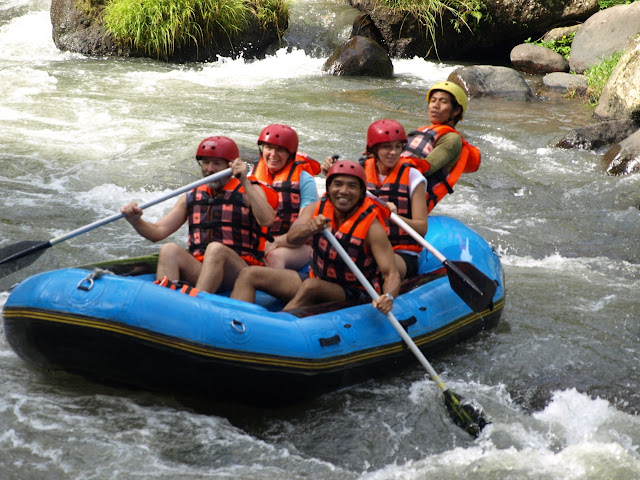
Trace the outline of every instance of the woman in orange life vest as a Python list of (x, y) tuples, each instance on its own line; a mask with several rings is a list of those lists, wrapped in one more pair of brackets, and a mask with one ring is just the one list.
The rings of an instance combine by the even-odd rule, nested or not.
[(260, 134), (257, 142), (260, 150), (260, 158), (252, 172), (255, 177), (269, 185), (278, 193), (279, 202), (276, 211), (276, 219), (268, 230), (273, 239), (268, 241), (265, 247), (265, 264), (272, 267), (298, 270), (309, 263), (311, 252), (310, 245), (291, 246), (286, 240), (286, 234), (293, 222), (307, 209), (312, 212), (318, 199), (318, 194), (314, 177), (320, 170), (319, 163), (302, 153), (298, 153), (298, 136), (294, 129), (286, 125), (273, 124), (264, 128)]
[[(239, 158), (238, 148), (234, 141), (226, 137), (216, 136), (204, 139), (198, 147), (196, 158), (201, 167), (202, 175), (207, 176), (231, 167), (231, 176), (197, 188), (180, 197), (173, 209), (155, 223), (145, 221), (141, 218), (143, 211), (133, 202), (121, 208), (121, 212), (138, 233), (152, 242), (161, 241), (179, 229), (185, 222), (189, 221), (189, 252), (175, 243), (164, 244), (160, 250), (156, 276), (157, 282), (164, 286), (172, 286), (174, 281), (186, 281), (198, 290), (214, 293), (220, 289), (230, 289), (239, 272), (250, 264), (262, 264), (267, 227), (274, 221), (277, 198), (275, 192), (247, 175), (247, 164)], [(223, 235), (230, 229), (237, 230), (241, 235)]]
[[(367, 133), (366, 159), (364, 164), (367, 181), (367, 189), (376, 196), (385, 201), (390, 210), (398, 215), (410, 226), (422, 236), (427, 233), (428, 223), (428, 212), (425, 198), (426, 188), (426, 178), (409, 163), (402, 162), (400, 156), (407, 142), (407, 136), (403, 127), (398, 121), (386, 119), (373, 122), (369, 127)], [(395, 253), (396, 264), (402, 278), (411, 278), (417, 275), (420, 252), (424, 249), (410, 235), (387, 218), (385, 222), (385, 227)]]
[(455, 83), (447, 81), (441, 81), (433, 85), (428, 92), (426, 97), (428, 104), (428, 114), (431, 125), (422, 127), (415, 132), (410, 132), (408, 144), (401, 157), (412, 157), (412, 161), (427, 179), (427, 204), (429, 213), (446, 194), (453, 193), (453, 187), (462, 173), (476, 172), (480, 164), (480, 151), (465, 141), (454, 127), (462, 118), (467, 108), (467, 96), (463, 89)]
[[(366, 152), (367, 157), (364, 161), (368, 190), (381, 199), (386, 201), (390, 210), (398, 215), (424, 237), (428, 227), (428, 212), (425, 198), (426, 180), (419, 170), (413, 167), (413, 161), (402, 161), (400, 156), (407, 142), (407, 136), (403, 127), (399, 122), (388, 119), (374, 121), (367, 129)], [(385, 227), (395, 252), (396, 264), (402, 279), (414, 277), (418, 273), (419, 255), (423, 248), (406, 232), (386, 218)], [(334, 158), (328, 157), (322, 165), (322, 170), (325, 174), (334, 162)]]
[(326, 192), (318, 203), (312, 218), (304, 222), (299, 221), (294, 224), (287, 235), (287, 240), (294, 245), (302, 245), (311, 239), (313, 250), (310, 277), (304, 280), (294, 270), (251, 267), (252, 275), (246, 275), (249, 269), (242, 271), (230, 297), (247, 301), (254, 301), (256, 289), (264, 291), (284, 301), (288, 301), (285, 310), (326, 302), (353, 300), (367, 302), (369, 297), (354, 275), (333, 249), (322, 233), (325, 228), (329, 228), (345, 247), (350, 256), (381, 295), (372, 305), (386, 315), (391, 310), (394, 298), (399, 292), (401, 281), (395, 262), (393, 250), (381, 222), (386, 212), (375, 202), (365, 197), (366, 189), (366, 177), (363, 167), (356, 162), (340, 161), (331, 167), (326, 177)]

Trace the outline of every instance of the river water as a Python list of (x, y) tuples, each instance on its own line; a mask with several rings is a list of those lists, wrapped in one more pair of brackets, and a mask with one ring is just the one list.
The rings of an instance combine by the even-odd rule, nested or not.
[[(450, 423), (439, 391), (418, 364), (395, 375), (339, 391), (302, 405), (273, 412), (102, 386), (68, 374), (36, 370), (17, 357), (0, 334), (0, 470), (2, 479), (452, 479), (640, 479), (640, 378), (639, 373), (640, 269), (639, 224), (640, 176), (605, 177), (595, 153), (552, 148), (568, 130), (591, 122), (591, 110), (579, 101), (553, 100), (527, 102), (474, 98), (460, 129), (483, 153), (482, 168), (459, 183), (456, 193), (438, 205), (436, 212), (461, 219), (484, 236), (500, 253), (506, 274), (507, 300), (501, 325), (430, 360), (452, 390), (480, 402), (492, 422), (477, 441)], [(323, 75), (322, 66), (336, 44), (347, 39), (356, 12), (337, 0), (298, 0), (285, 42), (261, 61), (228, 60), (202, 65), (168, 65), (147, 59), (90, 58), (57, 50), (52, 42), (48, 0), (1, 0), (0, 21), (0, 248), (24, 240), (48, 240), (113, 214), (127, 201), (150, 201), (199, 177), (193, 154), (201, 138), (218, 133), (235, 138), (245, 159), (256, 159), (256, 141), (262, 126), (281, 121), (297, 128), (302, 150), (318, 160), (335, 153), (354, 160), (362, 153), (367, 125), (376, 118), (393, 117), (410, 129), (427, 123), (424, 96), (431, 83), (444, 78), (458, 65), (396, 59), (394, 79), (340, 78)], [(140, 238), (126, 222), (118, 221), (53, 247), (30, 266), (0, 281), (0, 307), (6, 300), (10, 286), (31, 274), (50, 269), (155, 252), (158, 247)], [(158, 219), (173, 205), (172, 200), (146, 210), (147, 218)], [(182, 229), (171, 238), (183, 243), (187, 233)]]

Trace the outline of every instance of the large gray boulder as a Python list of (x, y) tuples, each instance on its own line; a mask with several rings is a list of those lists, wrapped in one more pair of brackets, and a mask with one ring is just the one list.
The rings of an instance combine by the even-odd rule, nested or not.
[(627, 51), (623, 54), (608, 80), (599, 99), (595, 112), (596, 117), (607, 119), (611, 118), (632, 119), (640, 124), (640, 37), (638, 37)]
[(52, 34), (55, 45), (61, 50), (70, 51), (87, 55), (102, 56), (130, 56), (132, 52), (129, 48), (117, 44), (98, 21), (90, 17), (76, 6), (76, 0), (52, 0), (50, 11), (52, 26)]
[(546, 32), (555, 27), (582, 22), (599, 10), (598, 0), (533, 1), (529, 0), (485, 0), (484, 19), (491, 18), (490, 23), (482, 20), (478, 26), (473, 26), (474, 19), (469, 20), (475, 32), (462, 25), (459, 33), (454, 29), (449, 14), (445, 14), (439, 22), (435, 33), (436, 41), (435, 45), (420, 21), (414, 17), (401, 15), (394, 12), (378, 0), (348, 0), (353, 7), (368, 15), (380, 33), (392, 57), (411, 58), (415, 56), (433, 58), (461, 60), (468, 59), (499, 60), (503, 63), (508, 60), (511, 49), (529, 37), (540, 38)]
[(582, 73), (587, 69), (608, 58), (616, 51), (625, 51), (633, 40), (640, 32), (640, 2), (636, 2), (630, 4), (614, 6), (598, 12), (589, 18), (578, 31), (572, 43), (569, 63), (571, 71), (578, 73)]
[(640, 130), (614, 146), (602, 157), (606, 172), (611, 175), (622, 175), (634, 173), (640, 173)]
[(368, 38), (361, 36), (354, 36), (342, 46), (337, 48), (324, 64), (323, 69), (334, 75), (357, 76), (389, 77), (393, 76), (393, 64), (385, 49), (376, 42)]
[(555, 89), (568, 93), (573, 92), (578, 96), (586, 93), (588, 86), (588, 81), (586, 76), (561, 72), (553, 72), (546, 75), (542, 78), (543, 85), (548, 88)]
[(555, 72), (569, 72), (569, 63), (562, 55), (548, 48), (539, 45), (527, 43), (523, 43), (513, 48), (510, 54), (510, 59), (515, 68), (523, 72), (533, 74), (543, 74)]
[(639, 125), (630, 120), (611, 120), (577, 128), (566, 134), (555, 146), (562, 148), (569, 149), (573, 148), (589, 150), (597, 150), (621, 142), (639, 129)]
[(448, 80), (462, 86), (470, 97), (480, 97), (487, 96), (529, 101), (533, 95), (531, 89), (520, 72), (507, 67), (477, 65), (457, 68), (449, 75)]

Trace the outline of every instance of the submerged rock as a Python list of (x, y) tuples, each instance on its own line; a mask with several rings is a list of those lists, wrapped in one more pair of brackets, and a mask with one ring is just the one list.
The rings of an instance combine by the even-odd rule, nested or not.
[(362, 36), (355, 36), (343, 45), (335, 50), (325, 63), (323, 69), (334, 75), (360, 76), (391, 77), (393, 74), (393, 65), (391, 60), (385, 49), (373, 40)]
[(555, 146), (566, 149), (575, 148), (591, 150), (597, 150), (603, 147), (620, 142), (631, 135), (638, 130), (639, 126), (634, 122), (630, 120), (616, 120), (603, 122), (574, 129), (565, 135)]
[(479, 97), (483, 96), (507, 98), (517, 100), (531, 100), (533, 95), (531, 89), (522, 75), (522, 74), (515, 70), (507, 67), (478, 65), (474, 66), (461, 67), (457, 69), (449, 75), (448, 80), (462, 86), (470, 97)]

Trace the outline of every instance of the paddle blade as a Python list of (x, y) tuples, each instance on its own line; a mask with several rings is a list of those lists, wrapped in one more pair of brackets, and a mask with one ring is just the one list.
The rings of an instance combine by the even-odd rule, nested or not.
[(497, 286), (495, 282), (470, 263), (461, 261), (452, 261), (446, 260), (444, 264), (447, 270), (452, 289), (457, 293), (464, 302), (476, 312), (481, 312), (487, 309), (491, 305)]
[(31, 264), (43, 253), (45, 249), (51, 246), (50, 242), (34, 241), (22, 241), (15, 244), (0, 249), (0, 279)]
[(447, 409), (454, 423), (465, 430), (476, 439), (479, 436), (483, 428), (489, 423), (484, 417), (481, 407), (475, 402), (469, 401), (453, 393), (449, 389), (443, 392)]

